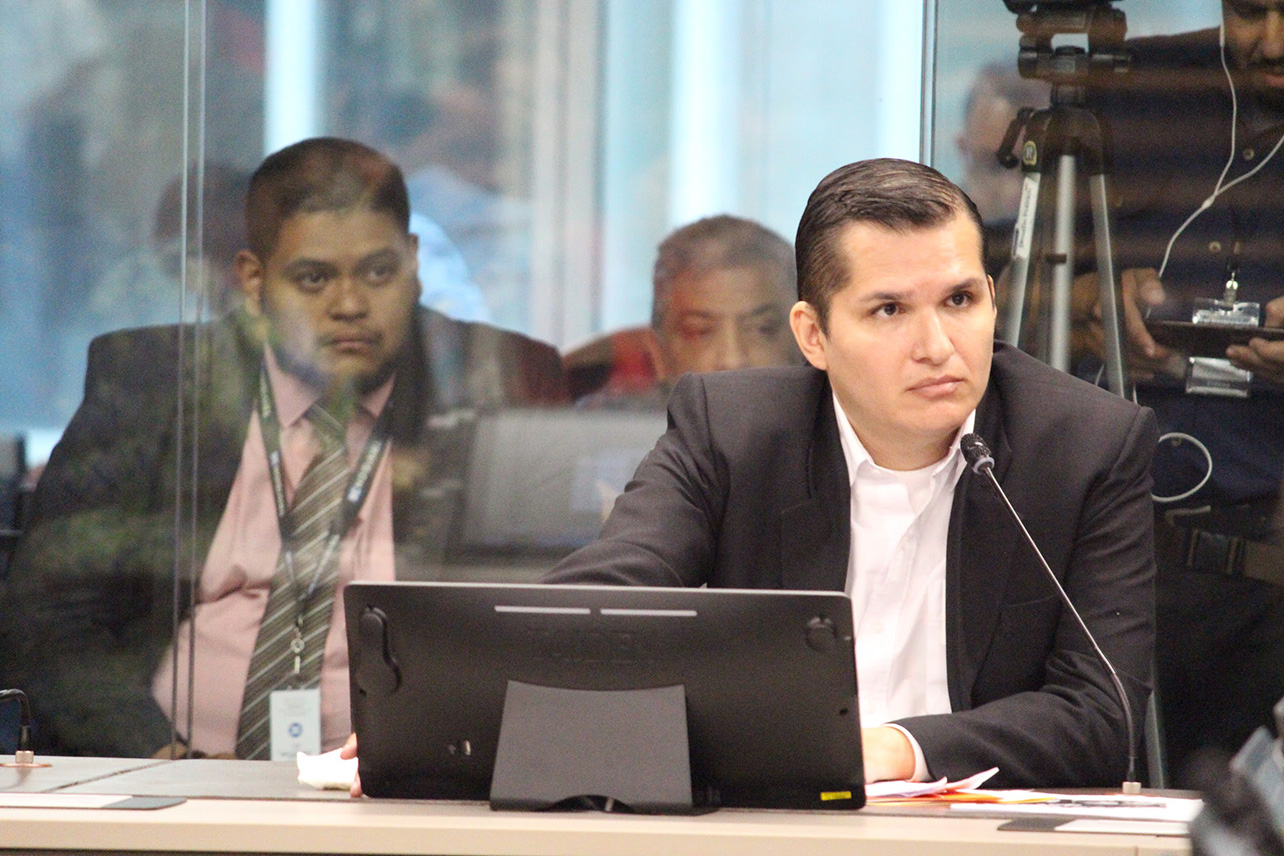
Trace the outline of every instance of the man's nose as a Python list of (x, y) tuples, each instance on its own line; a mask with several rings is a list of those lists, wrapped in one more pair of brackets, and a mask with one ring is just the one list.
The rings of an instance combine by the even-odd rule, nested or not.
[(747, 367), (747, 360), (745, 344), (736, 324), (727, 324), (720, 329), (715, 346), (716, 350), (714, 364), (714, 370), (719, 371)]
[(942, 363), (955, 352), (953, 342), (939, 313), (931, 310), (920, 313), (914, 331), (915, 337), (913, 355), (915, 359), (937, 364)]
[(369, 311), (369, 303), (365, 285), (355, 276), (345, 275), (337, 278), (335, 285), (335, 291), (329, 304), (329, 312), (335, 317), (362, 317)]
[(1272, 9), (1266, 12), (1263, 27), (1262, 37), (1258, 47), (1263, 58), (1272, 61), (1278, 61), (1284, 58), (1284, 9)]

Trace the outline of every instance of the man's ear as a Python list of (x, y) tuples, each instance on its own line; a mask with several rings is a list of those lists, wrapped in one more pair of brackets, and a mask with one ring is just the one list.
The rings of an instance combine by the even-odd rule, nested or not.
[(252, 316), (261, 317), (263, 313), (262, 299), (265, 274), (264, 266), (255, 253), (248, 250), (240, 250), (234, 260), (234, 266), (245, 300), (245, 308)]
[(647, 350), (656, 372), (656, 380), (672, 380), (673, 370), (672, 362), (669, 358), (666, 343), (661, 340), (661, 335), (655, 328), (648, 328), (650, 336), (647, 342)]
[[(417, 271), (418, 265), (419, 236), (414, 233), (408, 233), (407, 237), (410, 256), (410, 264), (414, 266)], [(414, 277), (415, 293), (415, 303), (418, 304), (422, 298), (423, 292), (423, 285), (420, 276), (416, 273)]]
[(995, 282), (992, 276), (987, 275), (986, 279), (991, 300), (992, 309), (997, 315), (997, 310), (996, 289)]
[(791, 309), (789, 317), (791, 328), (797, 343), (804, 356), (812, 366), (822, 371), (827, 371), (828, 365), (826, 346), (826, 337), (820, 323), (819, 316), (815, 308), (808, 301), (797, 301)]

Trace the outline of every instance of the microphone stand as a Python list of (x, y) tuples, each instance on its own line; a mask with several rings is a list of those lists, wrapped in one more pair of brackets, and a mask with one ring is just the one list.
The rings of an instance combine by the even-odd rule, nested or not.
[(993, 473), (994, 460), (984, 440), (978, 434), (972, 433), (961, 438), (960, 446), (965, 458), (973, 472), (987, 477), (1054, 585), (1063, 602), (1092, 646), (1099, 660), (1104, 664), (1120, 700), (1124, 714), (1128, 743), (1128, 762), (1126, 778), (1122, 785), (1122, 793), (1127, 794), (1140, 794), (1141, 785), (1137, 777), (1137, 759), (1135, 726), (1129, 700), (1117, 672), (1101, 648), (1052, 570)]

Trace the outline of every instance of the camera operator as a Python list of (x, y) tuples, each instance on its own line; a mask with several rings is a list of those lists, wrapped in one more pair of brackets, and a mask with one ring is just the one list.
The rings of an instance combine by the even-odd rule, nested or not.
[[(1235, 751), (1257, 726), (1270, 724), (1271, 705), (1284, 694), (1284, 556), (1279, 500), (1284, 461), (1284, 343), (1258, 339), (1226, 349), (1224, 361), (1192, 364), (1186, 355), (1158, 344), (1144, 320), (1239, 322), (1254, 312), (1264, 326), (1284, 326), (1284, 125), (1284, 0), (1223, 0), (1221, 28), (1131, 41), (1132, 71), (1095, 88), (1089, 101), (1112, 137), (1116, 264), (1121, 276), (1127, 344), (1139, 401), (1155, 409), (1164, 434), (1155, 459), (1158, 681), (1172, 768), (1180, 785), (1186, 760), (1202, 745)], [(1076, 343), (1099, 356), (1101, 338), (1095, 279), (1090, 275), (1076, 281)]]

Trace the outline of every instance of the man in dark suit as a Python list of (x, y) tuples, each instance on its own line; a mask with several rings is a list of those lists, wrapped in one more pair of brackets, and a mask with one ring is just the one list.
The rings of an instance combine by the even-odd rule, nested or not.
[[(0, 612), (20, 650), (14, 659), (37, 712), (41, 749), (62, 753), (134, 756), (191, 752), (262, 757), (245, 749), (247, 669), (275, 646), (260, 633), (272, 612), (270, 593), (285, 585), (285, 627), (293, 597), (319, 614), (306, 633), (300, 610), (297, 654), (320, 665), (310, 679), (296, 657), (289, 688), (320, 693), (311, 703), (327, 749), (347, 735), (347, 674), (340, 598), (328, 598), (352, 578), (433, 577), (445, 558), (459, 501), (471, 425), (479, 409), (565, 402), (567, 392), (557, 353), (547, 345), (482, 325), (457, 322), (418, 307), (419, 285), (404, 181), (397, 167), (377, 152), (350, 141), (318, 137), (269, 155), (252, 178), (247, 205), (248, 247), (236, 257), (247, 308), (209, 324), (129, 330), (101, 337), (91, 345), (84, 401), (55, 449), (36, 491), (34, 516), (12, 566), (9, 598)], [(359, 497), (343, 518), (334, 491), (314, 546), (302, 543), (294, 501), (325, 455), (322, 420), (335, 422), (330, 458), (339, 464), (330, 482)], [(320, 582), (312, 592), (288, 586), (296, 577)], [(191, 731), (188, 722), (189, 654), (192, 662)]]
[(879, 159), (842, 167), (820, 182), (801, 219), (796, 244), (800, 301), (792, 308), (791, 327), (810, 365), (685, 376), (669, 401), (669, 429), (640, 467), (597, 540), (558, 564), (549, 581), (849, 591), (853, 598), (867, 779), (962, 777), (996, 765), (1002, 786), (1110, 785), (1122, 780), (1128, 751), (1124, 714), (1111, 680), (993, 492), (961, 459), (959, 436), (975, 430), (994, 449), (995, 473), (1125, 685), (1132, 709), (1140, 713), (1148, 696), (1153, 642), (1153, 569), (1149, 463), (1156, 440), (1153, 414), (994, 342), (994, 285), (984, 272), (980, 216), (964, 193), (930, 167)]

